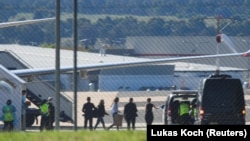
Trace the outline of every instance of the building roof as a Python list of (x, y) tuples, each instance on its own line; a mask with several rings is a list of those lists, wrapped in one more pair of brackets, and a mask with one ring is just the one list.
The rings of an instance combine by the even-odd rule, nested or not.
[[(222, 43), (217, 44), (215, 37), (211, 36), (139, 36), (137, 37), (128, 37), (126, 43), (126, 47), (130, 49), (134, 49), (135, 54), (139, 57), (150, 58), (158, 58), (182, 56), (192, 56), (201, 55), (216, 54), (217, 52), (222, 53), (233, 53), (229, 46), (233, 47), (238, 52), (244, 52), (250, 50), (250, 36), (236, 37), (226, 37)], [(220, 66), (232, 67), (246, 69), (249, 63), (249, 59), (243, 57), (239, 58), (221, 58), (219, 62)], [(191, 60), (190, 63), (195, 63), (204, 64), (215, 65), (216, 58), (212, 59), (200, 60), (195, 61)]]
[[(14, 44), (3, 44), (1, 45), (0, 46), (0, 51), (7, 51), (26, 64), (28, 64), (28, 67), (33, 68), (48, 68), (55, 67), (55, 51), (57, 50), (50, 48), (45, 48), (34, 46), (30, 46)], [(132, 61), (141, 60), (147, 60), (146, 58), (142, 58), (126, 56), (122, 56), (116, 55), (106, 54), (106, 56), (102, 56), (98, 53), (82, 52), (78, 51), (80, 52), (77, 52), (77, 65), (92, 64), (104, 63), (104, 62), (108, 63), (115, 62)], [(215, 66), (214, 64), (210, 65), (201, 64), (197, 64), (189, 62), (173, 62), (171, 63), (167, 63), (165, 64), (175, 65), (175, 71), (211, 71), (215, 70)], [(73, 61), (74, 56), (73, 51), (69, 50), (61, 50), (60, 53), (60, 65), (63, 66), (72, 66), (74, 62)], [(224, 67), (220, 69), (223, 70), (239, 70), (239, 68), (231, 67)]]
[[(212, 54), (216, 54), (217, 50), (217, 45), (218, 45), (215, 39), (215, 37), (211, 36), (138, 36), (128, 37), (127, 36), (126, 47), (130, 49), (134, 49), (137, 54), (139, 55), (166, 56), (178, 56), (197, 55)], [(223, 40), (219, 45), (220, 49), (219, 48), (220, 53), (232, 53), (232, 51), (229, 46), (230, 46), (234, 47), (237, 52), (241, 52), (246, 51), (250, 49), (250, 36), (236, 37), (229, 37), (225, 35), (224, 39)]]
[[(55, 56), (56, 50), (51, 48), (44, 48), (35, 46), (31, 46), (12, 44), (7, 44), (3, 45), (4, 44), (0, 45), (0, 51), (7, 51), (9, 52), (16, 57), (20, 59), (33, 68), (39, 68), (54, 67), (55, 65)], [(106, 56), (102, 56), (98, 53), (82, 52), (78, 51), (77, 54), (77, 64), (80, 65), (89, 64), (115, 62), (129, 61), (142, 60), (146, 60), (142, 58), (141, 58), (122, 56), (121, 56), (106, 54)], [(72, 66), (73, 64), (74, 55), (73, 51), (69, 50), (60, 50), (60, 62), (61, 66)]]

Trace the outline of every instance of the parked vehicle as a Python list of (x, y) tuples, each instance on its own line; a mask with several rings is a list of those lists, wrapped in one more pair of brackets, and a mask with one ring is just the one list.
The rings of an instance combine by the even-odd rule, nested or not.
[[(163, 110), (163, 123), (166, 125), (174, 125), (183, 124), (183, 123), (179, 114), (180, 104), (180, 103), (184, 102), (191, 106), (192, 102), (196, 100), (198, 105), (198, 103), (199, 95), (197, 90), (173, 90), (170, 95), (169, 94), (165, 103), (166, 104), (162, 106)], [(192, 121), (187, 121), (191, 123), (186, 123), (189, 124), (195, 124), (190, 122)], [(195, 117), (196, 121), (198, 118), (199, 117)]]
[(229, 75), (213, 75), (208, 78), (204, 79), (201, 84), (201, 87), (199, 92), (201, 96), (200, 99), (200, 121), (202, 125), (208, 125), (212, 124), (223, 125), (227, 124), (244, 125), (245, 123), (245, 114), (246, 116), (245, 103), (244, 94), (242, 84), (240, 79), (234, 78), (233, 78)]

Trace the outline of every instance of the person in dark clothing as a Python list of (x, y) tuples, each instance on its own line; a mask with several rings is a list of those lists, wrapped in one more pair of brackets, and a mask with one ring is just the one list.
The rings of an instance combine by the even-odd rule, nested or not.
[(82, 110), (82, 111), (84, 114), (84, 129), (87, 129), (87, 125), (89, 121), (89, 129), (92, 130), (93, 128), (93, 112), (95, 109), (95, 107), (93, 103), (91, 103), (91, 98), (89, 97), (87, 97), (87, 102), (83, 105)]
[(46, 127), (46, 130), (48, 126), (49, 114), (49, 104), (47, 103), (47, 99), (44, 99), (41, 104), (39, 108), (40, 108), (41, 117), (40, 126), (40, 131), (43, 131)]
[(49, 130), (53, 129), (53, 124), (55, 120), (55, 108), (52, 102), (52, 97), (48, 97), (48, 101), (49, 107), (48, 106), (49, 111), (47, 112), (49, 112), (48, 123), (48, 128)]
[(28, 107), (28, 105), (26, 103), (26, 92), (27, 94), (26, 90), (23, 90), (21, 91), (22, 95), (22, 108), (21, 112), (22, 110), (21, 115), (21, 126), (22, 130), (25, 130), (26, 126), (25, 123), (26, 125), (26, 111)]
[(132, 129), (135, 130), (135, 125), (137, 114), (137, 110), (138, 112), (136, 104), (133, 102), (133, 98), (130, 98), (129, 100), (129, 104), (128, 102), (124, 107), (124, 117), (127, 123), (127, 129), (130, 130), (130, 126), (132, 123)]
[(103, 119), (105, 115), (110, 115), (106, 112), (105, 108), (104, 101), (105, 100), (101, 99), (99, 104), (97, 108), (97, 119), (94, 129), (96, 129), (100, 122), (101, 123), (102, 123), (104, 129), (106, 129), (104, 119)]
[(145, 120), (147, 125), (151, 125), (153, 123), (154, 117), (153, 112), (153, 108), (158, 109), (155, 105), (151, 103), (151, 98), (148, 98), (147, 100), (147, 104), (145, 106)]

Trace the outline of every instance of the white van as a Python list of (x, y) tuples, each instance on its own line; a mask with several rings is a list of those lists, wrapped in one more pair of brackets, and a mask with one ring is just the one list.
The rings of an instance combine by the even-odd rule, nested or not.
[[(196, 100), (198, 101), (199, 98), (199, 95), (197, 90), (173, 90), (169, 96), (168, 96), (166, 101), (162, 108), (163, 108), (163, 124), (166, 125), (178, 125), (182, 124), (181, 119), (180, 121), (179, 111), (180, 103), (183, 102), (187, 103), (191, 106), (192, 101)], [(197, 104), (199, 103), (197, 101)], [(198, 117), (195, 118), (198, 119)]]

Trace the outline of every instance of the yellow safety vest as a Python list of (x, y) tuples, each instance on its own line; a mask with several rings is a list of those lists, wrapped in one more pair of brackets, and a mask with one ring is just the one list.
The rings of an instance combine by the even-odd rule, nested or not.
[(13, 121), (14, 120), (14, 116), (13, 111), (14, 109), (10, 106), (5, 106), (4, 109), (4, 121)]
[(46, 103), (40, 106), (40, 110), (42, 114), (48, 116), (50, 114), (48, 113), (49, 105)]
[(189, 106), (187, 103), (182, 103), (180, 104), (180, 108), (179, 115), (181, 116), (185, 114), (189, 113), (189, 109), (190, 111)]

